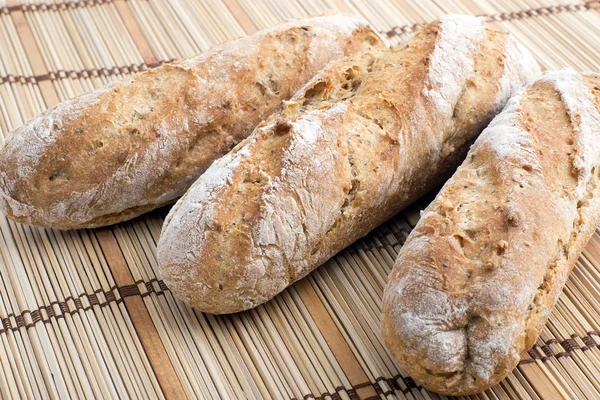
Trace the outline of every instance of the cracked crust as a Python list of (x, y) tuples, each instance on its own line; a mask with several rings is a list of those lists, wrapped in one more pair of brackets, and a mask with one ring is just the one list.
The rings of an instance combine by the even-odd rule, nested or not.
[(194, 57), (134, 75), (130, 78), (61, 104), (41, 114), (13, 132), (12, 138), (0, 152), (0, 210), (10, 218), (19, 222), (64, 229), (89, 228), (120, 222), (174, 201), (183, 194), (214, 160), (224, 155), (251, 132), (263, 119), (281, 107), (281, 102), (289, 97), (331, 61), (364, 49), (385, 47), (384, 42), (363, 19), (347, 15), (328, 15), (283, 23), (250, 36), (225, 43)]
[(293, 282), (303, 277), (343, 248), (364, 235), (440, 182), (457, 166), (473, 140), (516, 90), (540, 72), (534, 60), (506, 34), (487, 29), (481, 20), (473, 17), (449, 16), (426, 26), (411, 40), (391, 51), (371, 51), (333, 63), (320, 73), (290, 100), (282, 113), (274, 115), (228, 155), (215, 163), (179, 201), (166, 220), (158, 247), (158, 260), (163, 279), (175, 294), (195, 308), (212, 313), (231, 313), (254, 307), (270, 299)]
[(600, 168), (600, 75), (581, 75), (566, 70), (546, 74), (515, 97), (475, 142), (465, 161), (426, 210), (400, 252), (384, 295), (382, 330), (386, 344), (400, 364), (417, 381), (430, 390), (449, 395), (466, 395), (480, 392), (499, 382), (518, 364), (521, 354), (533, 345), (545, 323), (578, 257), (600, 220), (600, 189), (598, 183)]

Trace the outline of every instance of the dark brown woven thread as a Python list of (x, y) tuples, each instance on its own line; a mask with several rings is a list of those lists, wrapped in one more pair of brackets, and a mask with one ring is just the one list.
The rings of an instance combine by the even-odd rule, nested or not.
[[(55, 301), (46, 306), (41, 306), (37, 309), (32, 311), (28, 310), (24, 310), (16, 316), (13, 312), (2, 319), (2, 327), (0, 330), (0, 334), (10, 331), (16, 332), (21, 328), (29, 329), (39, 322), (50, 323), (52, 318), (58, 319), (63, 318), (68, 314), (73, 315), (81, 311), (87, 311), (96, 306), (104, 307), (112, 303), (121, 304), (124, 298), (134, 296), (147, 297), (153, 293), (157, 295), (163, 295), (167, 289), (165, 283), (154, 278), (147, 282), (142, 280), (138, 281), (134, 284), (120, 287), (114, 286), (108, 292), (100, 289), (95, 291), (91, 294), (84, 293), (76, 297), (69, 296), (62, 301)], [(141, 284), (146, 289), (143, 293), (139, 290)], [(90, 306), (83, 306), (85, 297)], [(30, 316), (32, 323), (26, 323), (25, 321)], [(157, 291), (154, 284), (159, 286)], [(72, 307), (69, 306), (69, 302), (72, 302)], [(101, 297), (105, 301), (100, 301)], [(42, 317), (46, 314), (47, 318)], [(14, 319), (14, 324), (11, 319)]]
[(596, 0), (578, 4), (558, 5), (549, 6), (513, 12), (508, 12), (497, 14), (483, 16), (487, 22), (520, 20), (542, 16), (557, 14), (567, 12), (574, 12), (583, 11), (600, 8), (600, 1)]
[[(391, 378), (381, 377), (376, 378), (374, 382), (365, 382), (352, 386), (352, 388), (336, 387), (335, 393), (324, 393), (319, 396), (311, 394), (307, 394), (303, 396), (303, 400), (320, 400), (326, 397), (338, 398), (339, 393), (346, 392), (352, 400), (360, 398), (356, 394), (356, 390), (367, 387), (371, 387), (379, 394), (368, 397), (363, 400), (378, 400), (394, 394), (398, 391), (405, 394), (414, 389), (421, 391), (422, 387), (416, 384), (412, 378), (403, 376), (399, 374)], [(529, 351), (532, 358), (521, 360), (518, 365), (524, 365), (533, 363), (537, 360), (547, 361), (549, 357), (541, 356), (535, 353), (533, 349)], [(578, 335), (573, 334), (570, 339), (563, 340), (551, 339), (546, 343), (560, 344), (578, 337)], [(379, 382), (387, 382), (393, 389), (384, 391), (379, 384)], [(399, 379), (403, 381), (408, 388), (402, 389), (398, 383)], [(600, 337), (600, 333), (593, 331), (589, 333)], [(591, 336), (584, 336), (583, 338), (591, 339)], [(545, 346), (533, 346), (540, 348)], [(299, 400), (295, 398), (291, 400)]]
[[(355, 385), (350, 388), (346, 388), (341, 386), (335, 388), (335, 393), (324, 392), (319, 396), (310, 393), (303, 396), (303, 400), (321, 400), (327, 397), (331, 397), (333, 399), (340, 399), (340, 393), (345, 392), (349, 396), (351, 400), (356, 400), (360, 399), (356, 392), (358, 390), (367, 387), (373, 388), (378, 394), (378, 395), (365, 398), (364, 400), (372, 400), (379, 399), (383, 396), (386, 397), (395, 394), (396, 391), (400, 391), (405, 394), (412, 389), (422, 389), (409, 377), (405, 377), (399, 374), (392, 378), (379, 377), (375, 379), (375, 382), (365, 382)], [(383, 381), (388, 382), (392, 386), (392, 390), (383, 390), (379, 383)], [(403, 380), (407, 386), (407, 389), (402, 390), (398, 382), (399, 378)], [(296, 398), (292, 398), (292, 400), (299, 400)]]
[(69, 1), (65, 1), (57, 3), (28, 4), (20, 4), (2, 7), (0, 7), (0, 12), (5, 14), (17, 11), (25, 12), (46, 11), (54, 11), (78, 8), (89, 7), (105, 4), (113, 3), (113, 0), (73, 0)]
[[(143, 64), (120, 67), (116, 66), (110, 69), (102, 68), (77, 71), (71, 71), (60, 70), (34, 76), (23, 76), (9, 75), (0, 77), (0, 83), (14, 83), (19, 82), (24, 84), (50, 80), (64, 79), (68, 77), (75, 79), (102, 76), (109, 76), (139, 72), (170, 62), (175, 61), (173, 59), (152, 64)], [(481, 15), (487, 22), (498, 21), (510, 21), (568, 12), (575, 12), (596, 9), (600, 9), (600, 0), (594, 0), (579, 4), (550, 6), (491, 15)], [(0, 12), (7, 13), (17, 10), (24, 11), (51, 10), (92, 6), (93, 5), (112, 3), (113, 0), (79, 0), (53, 4), (31, 5), (18, 5), (0, 8)], [(384, 34), (389, 38), (411, 33), (423, 24), (418, 23), (410, 25), (396, 26)]]
[(585, 345), (585, 347), (582, 347), (582, 350), (585, 351), (591, 349), (595, 347), (600, 347), (593, 339), (590, 335), (581, 338)]
[[(571, 338), (563, 340), (559, 339), (550, 339), (542, 345), (535, 345), (527, 352), (531, 358), (530, 360), (522, 360), (520, 364), (525, 364), (539, 360), (544, 362), (552, 358), (560, 359), (560, 358), (572, 355), (575, 351), (580, 350), (585, 351), (594, 348), (600, 348), (600, 344), (596, 343), (592, 336), (600, 336), (597, 332), (591, 331), (585, 336), (579, 336), (576, 334), (571, 335)], [(557, 352), (556, 353), (550, 348), (549, 344), (560, 344), (565, 351)], [(576, 339), (579, 338), (585, 345), (583, 347), (576, 343)], [(544, 355), (540, 355), (539, 350), (541, 350)]]
[[(331, 398), (334, 400), (341, 400), (342, 398), (339, 394), (345, 392), (351, 400), (360, 400), (360, 397), (356, 394), (355, 387), (350, 388), (346, 388), (342, 386), (339, 386), (335, 388), (333, 393), (325, 392), (320, 395), (315, 395), (311, 393), (307, 394), (302, 397), (303, 400), (324, 400), (327, 398)], [(367, 383), (366, 387), (367, 386), (371, 386), (371, 383)], [(293, 398), (290, 400), (298, 400), (297, 398)]]
[(580, 347), (574, 339), (575, 338), (571, 338), (567, 339), (563, 340), (565, 341), (560, 342), (561, 346), (568, 352), (573, 352), (578, 349), (580, 349)]
[[(390, 387), (394, 390), (398, 390), (402, 391), (403, 390), (396, 379), (387, 379), (386, 381)], [(412, 379), (411, 380), (412, 382)]]
[(372, 386), (373, 383), (369, 382), (363, 382), (365, 383), (358, 384), (352, 387), (357, 390), (358, 390), (365, 387), (369, 387)]
[(76, 79), (96, 77), (104, 76), (105, 77), (136, 73), (145, 71), (151, 68), (155, 68), (164, 64), (175, 61), (175, 59), (165, 61), (161, 61), (157, 63), (147, 64), (134, 64), (127, 66), (107, 68), (97, 68), (78, 71), (70, 70), (59, 70), (50, 72), (46, 74), (31, 76), (8, 75), (0, 77), (0, 83), (11, 83), (32, 84), (43, 81), (65, 79), (69, 78)]
[[(590, 335), (595, 335), (600, 337), (600, 333), (594, 331), (590, 331), (587, 336), (581, 337), (575, 334), (571, 335), (571, 338), (563, 340), (557, 339), (551, 339), (546, 342), (542, 346), (536, 345), (528, 352), (531, 358), (521, 360), (518, 365), (525, 365), (533, 363), (537, 360), (545, 362), (552, 358), (560, 359), (561, 357), (570, 356), (576, 349), (583, 349), (575, 342), (575, 338), (579, 338), (586, 342), (591, 342), (591, 345), (600, 348), (600, 345), (596, 344)], [(399, 374), (391, 378), (381, 377), (376, 378), (374, 382), (366, 382), (355, 385), (350, 389), (345, 389), (341, 387), (336, 388), (337, 393), (345, 391), (350, 395), (351, 391), (355, 391), (365, 387), (371, 387), (376, 391), (377, 395), (366, 398), (366, 400), (371, 400), (380, 399), (382, 395), (385, 397), (399, 391), (405, 394), (414, 389), (419, 390), (423, 389), (411, 378)], [(549, 344), (559, 344), (565, 348), (564, 352), (555, 353), (550, 349)], [(316, 396), (309, 394), (303, 398), (318, 400), (326, 395)], [(384, 390), (379, 383), (386, 382), (391, 388), (391, 390)], [(542, 349), (546, 355), (541, 357), (534, 349)], [(398, 380), (402, 380), (406, 387), (403, 390)], [(332, 397), (331, 393), (327, 395)]]
[[(140, 280), (133, 284), (120, 287), (114, 286), (108, 292), (101, 289), (95, 291), (91, 294), (82, 294), (77, 297), (70, 296), (61, 302), (56, 301), (32, 311), (24, 310), (19, 315), (9, 314), (6, 318), (2, 318), (3, 329), (0, 329), (0, 334), (10, 331), (16, 331), (23, 327), (29, 329), (39, 322), (49, 323), (52, 316), (56, 319), (64, 318), (66, 314), (72, 315), (81, 311), (88, 311), (94, 306), (104, 307), (112, 303), (119, 304), (123, 302), (126, 297), (138, 296), (145, 297), (153, 294), (162, 295), (168, 290), (164, 282), (154, 278), (149, 281)], [(304, 395), (303, 400), (323, 400), (328, 397), (334, 400), (341, 399), (340, 393), (344, 392), (353, 400), (360, 398), (355, 391), (367, 387), (372, 387), (378, 395), (367, 398), (373, 400), (391, 395), (398, 391), (405, 394), (414, 389), (420, 390), (422, 388), (411, 378), (399, 374), (391, 378), (381, 377), (376, 378), (374, 382), (366, 382), (352, 386), (352, 388), (336, 387), (333, 393), (326, 392), (318, 396), (311, 394)], [(535, 345), (528, 352), (530, 358), (521, 360), (519, 365), (531, 364), (537, 360), (544, 362), (552, 358), (559, 359), (566, 356), (570, 356), (576, 350), (585, 350), (595, 347), (600, 348), (600, 344), (596, 344), (592, 336), (600, 337), (600, 332), (594, 331), (589, 331), (586, 336), (579, 337), (576, 333), (567, 339), (550, 339), (541, 346)], [(550, 348), (550, 344), (560, 344), (566, 351), (556, 353)], [(90, 305), (84, 308), (82, 298), (86, 297)], [(576, 338), (581, 339), (586, 346), (582, 347), (577, 344)], [(383, 381), (392, 389), (386, 391), (381, 385)], [(33, 323), (26, 324), (25, 319), (28, 313)], [(72, 311), (67, 303), (71, 300), (75, 306)], [(399, 383), (400, 379), (405, 384), (405, 390)], [(546, 356), (541, 356), (538, 352), (540, 348)], [(60, 310), (61, 314), (55, 314), (55, 309)], [(43, 311), (47, 314), (47, 318), (42, 317)], [(145, 292), (140, 292), (140, 286), (144, 288)], [(106, 301), (100, 301), (98, 297), (103, 297)], [(11, 317), (15, 322), (14, 327), (11, 321)], [(159, 289), (155, 289), (156, 284)]]
[(421, 26), (424, 24), (422, 23), (416, 23), (411, 25), (397, 26), (393, 28), (384, 34), (389, 38), (391, 38), (397, 36), (401, 36), (403, 35), (412, 33)]
[[(519, 11), (502, 13), (489, 15), (480, 15), (487, 22), (520, 20), (568, 12), (576, 12), (596, 9), (600, 9), (600, 0), (594, 0), (578, 4), (574, 4), (550, 6), (528, 9)], [(424, 24), (414, 24), (395, 27), (384, 34), (389, 38), (400, 36), (407, 34), (413, 33), (417, 28)]]
[(16, 83), (18, 82), (22, 84), (32, 84), (36, 82), (37, 81), (36, 77), (32, 76), (22, 76), (12, 75), (11, 74), (4, 76), (0, 77), (0, 83), (4, 84), (5, 83)]
[(343, 389), (347, 393), (351, 400), (360, 400), (360, 395), (359, 397), (355, 389), (353, 388), (346, 389), (342, 387), (336, 387), (336, 390), (338, 393), (342, 391)]
[[(68, 314), (73, 315), (81, 311), (87, 311), (96, 306), (104, 307), (113, 303), (120, 304), (128, 297), (139, 296), (143, 298), (152, 294), (163, 295), (168, 289), (164, 281), (154, 278), (148, 281), (140, 280), (133, 284), (119, 287), (115, 286), (108, 291), (99, 289), (90, 294), (84, 293), (76, 297), (70, 296), (61, 301), (55, 301), (46, 306), (40, 306), (36, 311), (24, 310), (17, 314), (12, 313), (1, 319), (2, 325), (0, 335), (9, 331), (17, 331), (21, 328), (29, 329), (39, 322), (49, 323), (52, 318), (58, 319), (63, 318)], [(559, 358), (567, 356), (578, 350), (584, 351), (593, 348), (600, 348), (600, 344), (596, 343), (592, 336), (600, 337), (600, 332), (594, 331), (588, 331), (585, 337), (574, 334), (568, 339), (550, 339), (540, 346), (535, 344), (528, 352), (530, 359), (521, 360), (520, 364), (527, 364), (537, 360), (546, 361), (551, 358)], [(400, 375), (391, 378), (379, 377), (372, 383), (359, 384), (353, 387), (354, 390), (373, 385), (376, 391), (381, 394), (387, 392), (380, 386), (380, 382), (384, 382), (394, 390), (400, 390), (404, 392), (420, 388), (411, 378)], [(565, 350), (557, 353), (551, 349), (550, 344), (558, 344)], [(406, 389), (402, 389), (398, 383), (398, 379), (402, 379)], [(577, 337), (585, 344), (583, 348), (576, 341)], [(25, 323), (27, 317), (31, 318), (31, 323)], [(83, 306), (85, 297), (89, 306)], [(543, 351), (544, 356), (539, 355), (538, 349)], [(73, 309), (69, 306), (69, 302), (73, 302)], [(347, 393), (351, 397), (356, 393)], [(105, 301), (100, 301), (101, 297)], [(14, 319), (14, 324), (10, 319)], [(144, 289), (143, 293), (140, 288)]]
[(331, 396), (333, 400), (340, 400), (342, 399), (340, 395), (336, 392), (334, 392)]
[[(481, 15), (488, 21), (505, 21), (518, 20), (566, 12), (574, 12), (600, 8), (600, 0), (594, 0), (579, 4), (558, 5), (535, 8), (512, 12), (508, 12), (491, 15)], [(25, 12), (48, 11), (54, 11), (95, 6), (100, 5), (113, 3), (113, 0), (74, 0), (55, 3), (29, 4), (22, 4), (0, 7), (0, 12), (5, 14), (17, 11)], [(412, 33), (421, 24), (414, 24), (394, 28), (385, 34), (389, 37), (400, 36), (408, 33)]]
[(551, 358), (554, 354), (552, 350), (549, 346), (548, 344), (545, 344), (540, 347), (546, 356), (547, 358)]

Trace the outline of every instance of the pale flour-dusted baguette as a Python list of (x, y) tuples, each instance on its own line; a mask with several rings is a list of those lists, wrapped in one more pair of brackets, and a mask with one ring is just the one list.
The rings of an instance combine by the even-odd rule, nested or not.
[(253, 131), (254, 127), (292, 95), (329, 62), (365, 49), (386, 47), (383, 41), (362, 18), (344, 15), (328, 15), (283, 23), (250, 36), (227, 42), (195, 57), (147, 71), (57, 106), (43, 113), (16, 130), (0, 154), (0, 210), (10, 218), (23, 223), (66, 229), (101, 226), (126, 220), (176, 200), (218, 158)]
[(577, 258), (600, 221), (600, 75), (579, 75), (571, 70), (546, 73), (512, 100), (476, 141), (463, 164), (423, 213), (419, 222), (401, 249), (384, 295), (382, 328), (386, 344), (399, 363), (418, 382), (428, 389), (450, 395), (464, 395), (480, 392), (499, 382), (518, 364), (521, 354), (533, 345), (545, 323)]
[(451, 15), (425, 27), (398, 49), (370, 51), (332, 63), (292, 98), (281, 113), (273, 116), (225, 157), (213, 164), (172, 209), (164, 225), (158, 248), (158, 258), (162, 277), (174, 293), (195, 308), (212, 313), (228, 313), (248, 309), (266, 301), (393, 215), (447, 177), (462, 160), (470, 144), (516, 90), (538, 74), (539, 69), (532, 57), (509, 35), (491, 30), (479, 18)]

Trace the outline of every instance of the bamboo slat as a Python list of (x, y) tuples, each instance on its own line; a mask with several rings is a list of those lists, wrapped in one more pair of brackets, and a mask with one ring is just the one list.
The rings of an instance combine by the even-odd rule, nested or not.
[[(173, 297), (157, 272), (155, 248), (167, 209), (158, 210), (135, 220), (108, 228), (66, 232), (22, 226), (0, 218), (0, 398), (147, 398), (408, 399), (442, 399), (418, 386), (387, 353), (378, 328), (383, 289), (397, 253), (432, 195), (428, 195), (265, 305), (247, 312), (228, 316), (211, 316), (192, 310)], [(546, 68), (570, 67), (582, 71), (600, 71), (600, 1), (512, 0), (473, 1), (347, 0), (146, 0), (0, 1), (0, 145), (6, 141), (11, 130), (47, 107), (170, 60), (191, 56), (221, 42), (265, 28), (287, 18), (300, 17), (335, 9), (362, 15), (395, 43), (405, 38), (420, 24), (450, 12), (485, 16), (487, 20), (516, 35)], [(533, 349), (523, 356), (520, 366), (502, 383), (472, 399), (513, 399), (600, 398), (600, 236), (597, 232), (583, 252), (551, 318)]]

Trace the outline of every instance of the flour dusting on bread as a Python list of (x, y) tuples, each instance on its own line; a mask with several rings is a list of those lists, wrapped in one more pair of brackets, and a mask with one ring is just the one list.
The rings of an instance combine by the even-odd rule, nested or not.
[(433, 102), (439, 109), (444, 117), (451, 113), (462, 92), (464, 84), (473, 74), (474, 62), (473, 56), (478, 50), (479, 44), (485, 37), (485, 27), (482, 19), (459, 15), (450, 14), (440, 18), (440, 31), (438, 35), (435, 48), (430, 57), (430, 65), (425, 82), (423, 92), (427, 97), (431, 98)]
[(585, 195), (592, 168), (598, 166), (600, 155), (600, 114), (595, 105), (593, 97), (584, 83), (581, 75), (572, 70), (560, 70), (545, 73), (541, 80), (550, 82), (556, 87), (567, 109), (573, 124), (575, 133), (578, 137), (577, 144), (577, 152), (573, 158), (573, 165), (579, 176), (579, 185), (577, 190), (578, 198), (583, 199)]
[(495, 118), (476, 141), (463, 163), (424, 212), (399, 254), (384, 295), (384, 316), (382, 326), (386, 343), (398, 361), (422, 385), (437, 392), (450, 395), (464, 395), (478, 393), (499, 382), (518, 364), (521, 353), (532, 346), (548, 317), (580, 252), (600, 220), (600, 191), (598, 172), (600, 165), (600, 118), (597, 107), (600, 95), (589, 90), (600, 82), (599, 76), (582, 76), (572, 71), (548, 72), (510, 100), (502, 113)]
[(0, 207), (8, 217), (24, 223), (62, 228), (95, 227), (126, 220), (171, 202), (180, 197), (214, 160), (226, 154), (261, 122), (330, 61), (368, 49), (386, 47), (385, 41), (362, 18), (346, 15), (327, 15), (318, 17), (289, 21), (249, 36), (227, 42), (195, 57), (149, 70), (57, 106), (30, 121), (16, 131), (0, 152)]
[(498, 93), (497, 103), (498, 105), (498, 111), (502, 111), (502, 106), (513, 96), (521, 90), (522, 86), (518, 85), (515, 77), (520, 76), (525, 77), (525, 82), (530, 82), (539, 76), (540, 72), (539, 67), (532, 54), (524, 48), (522, 44), (515, 39), (511, 34), (506, 37), (505, 51), (504, 70), (503, 75), (499, 82), (500, 89)]
[[(159, 242), (159, 263), (164, 280), (175, 294), (205, 312), (224, 313), (240, 311), (263, 303), (391, 216), (442, 180), (458, 163), (472, 141), (497, 113), (499, 99), (508, 98), (507, 92), (523, 85), (531, 77), (521, 73), (536, 67), (502, 64), (509, 51), (504, 34), (487, 29), (480, 19), (452, 16), (426, 26), (411, 40), (390, 51), (371, 50), (333, 63), (312, 79), (288, 102), (282, 112), (275, 114), (250, 136), (256, 143), (246, 147), (248, 154), (229, 174), (230, 185), (216, 194), (216, 210), (200, 222), (187, 199), (203, 197), (197, 183), (171, 212), (172, 217)], [(186, 243), (194, 254), (187, 258), (177, 255), (176, 242)], [(189, 240), (200, 232), (206, 232), (206, 240)], [(449, 343), (440, 340), (440, 347), (450, 349)], [(510, 79), (515, 81), (500, 85), (500, 79)]]
[(517, 95), (511, 98), (502, 112), (492, 121), (473, 146), (473, 152), (482, 147), (486, 147), (494, 150), (499, 157), (504, 160), (512, 159), (516, 162), (521, 162), (526, 159), (528, 163), (534, 163), (533, 169), (539, 170), (536, 156), (533, 152), (533, 144), (530, 135), (521, 127), (519, 122), (520, 114), (520, 96)]
[[(169, 276), (177, 276), (189, 282), (190, 290), (181, 292), (180, 296), (184, 301), (189, 301), (190, 296), (204, 293), (207, 288), (202, 281), (195, 280), (191, 270), (178, 267), (190, 263), (197, 263), (204, 254), (194, 249), (201, 249), (206, 236), (211, 229), (211, 221), (214, 217), (216, 203), (219, 192), (228, 189), (231, 183), (229, 179), (232, 173), (239, 165), (244, 156), (248, 155), (247, 147), (253, 143), (248, 139), (236, 149), (213, 163), (200, 180), (192, 186), (193, 190), (188, 191), (173, 208), (166, 218), (161, 233), (161, 240), (162, 244), (157, 251), (158, 259), (169, 259), (173, 261), (171, 265), (177, 270), (169, 272)], [(170, 229), (183, 229), (187, 234), (183, 237), (176, 237), (170, 234)], [(178, 209), (186, 210), (186, 214), (176, 213)]]

